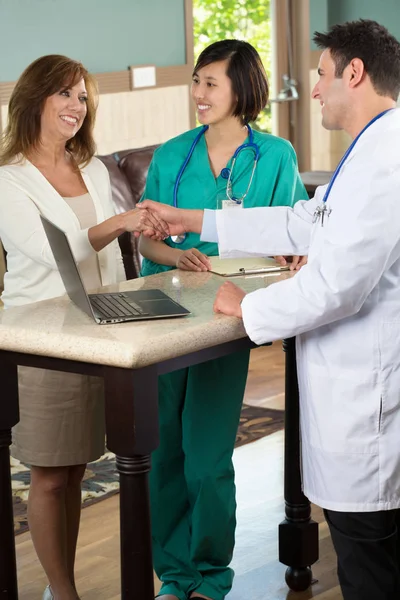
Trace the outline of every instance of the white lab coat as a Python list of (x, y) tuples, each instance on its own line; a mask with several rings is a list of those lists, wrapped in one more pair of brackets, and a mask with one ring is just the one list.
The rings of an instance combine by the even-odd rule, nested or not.
[(249, 337), (258, 344), (296, 335), (300, 397), (303, 491), (311, 501), (325, 508), (340, 511), (376, 511), (400, 508), (400, 110), (388, 112), (362, 135), (336, 179), (327, 203), (331, 213), (324, 223), (312, 223), (312, 216), (327, 187), (318, 188), (315, 198), (307, 202), (298, 202), (293, 209), (284, 207), (218, 211), (217, 223), (220, 252), (223, 256), (244, 255), (309, 254), (309, 262), (294, 277), (247, 295), (242, 304), (244, 324)]

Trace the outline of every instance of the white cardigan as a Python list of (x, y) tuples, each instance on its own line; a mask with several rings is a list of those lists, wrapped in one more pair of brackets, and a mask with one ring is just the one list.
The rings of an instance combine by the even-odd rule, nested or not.
[[(86, 259), (95, 251), (88, 240), (88, 229), (82, 230), (75, 214), (65, 201), (35, 166), (26, 159), (20, 164), (0, 167), (0, 237), (7, 253), (7, 272), (4, 278), (4, 290), (2, 297), (5, 308), (25, 304), (63, 295), (65, 288), (62, 281), (39, 216), (41, 214), (66, 232), (75, 257), (78, 263)], [(114, 215), (110, 182), (107, 169), (99, 159), (93, 158), (81, 172), (88, 191), (94, 203), (98, 223)], [(102, 284), (107, 285), (125, 279), (121, 254), (117, 239), (98, 253)]]

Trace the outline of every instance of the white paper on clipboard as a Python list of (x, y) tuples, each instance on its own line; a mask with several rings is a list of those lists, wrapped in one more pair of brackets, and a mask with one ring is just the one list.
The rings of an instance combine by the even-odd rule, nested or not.
[(220, 258), (218, 255), (213, 257), (208, 257), (211, 263), (211, 272), (227, 277), (259, 274), (266, 273), (276, 273), (289, 270), (289, 266), (280, 266), (273, 258), (261, 257), (251, 257), (227, 259)]

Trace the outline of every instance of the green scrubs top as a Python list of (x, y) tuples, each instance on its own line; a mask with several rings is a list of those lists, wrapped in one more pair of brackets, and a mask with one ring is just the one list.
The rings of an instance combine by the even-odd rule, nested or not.
[[(308, 196), (298, 173), (296, 156), (292, 146), (288, 141), (263, 132), (254, 131), (254, 142), (259, 146), (260, 154), (251, 186), (243, 204), (244, 208), (268, 206), (292, 206), (298, 199), (307, 199)], [(220, 209), (219, 199), (226, 198), (227, 181), (220, 174), (216, 179), (210, 167), (205, 137), (203, 134), (198, 142), (182, 176), (178, 189), (177, 204), (179, 208), (194, 209)], [(189, 152), (190, 147), (201, 128), (195, 128), (165, 143), (155, 151), (149, 170), (145, 189), (142, 197), (167, 204), (173, 205), (173, 190), (178, 173)], [(235, 197), (241, 197), (246, 191), (251, 175), (255, 153), (249, 149), (243, 149), (237, 158), (232, 175), (232, 192)], [(182, 244), (174, 244), (169, 238), (164, 242), (183, 251), (194, 247), (208, 256), (218, 255), (218, 244), (200, 241), (199, 234), (189, 233)], [(176, 268), (155, 263), (144, 258), (141, 273), (144, 276)], [(227, 167), (231, 167), (232, 159), (228, 162)]]

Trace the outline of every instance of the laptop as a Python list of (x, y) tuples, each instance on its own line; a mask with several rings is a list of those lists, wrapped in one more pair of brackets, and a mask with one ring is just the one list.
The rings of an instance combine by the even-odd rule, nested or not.
[(95, 320), (99, 324), (106, 324), (133, 321), (177, 317), (189, 315), (189, 311), (160, 290), (154, 289), (108, 293), (88, 294), (85, 288), (76, 262), (66, 234), (42, 215), (41, 220), (56, 262), (68, 295), (75, 304)]

